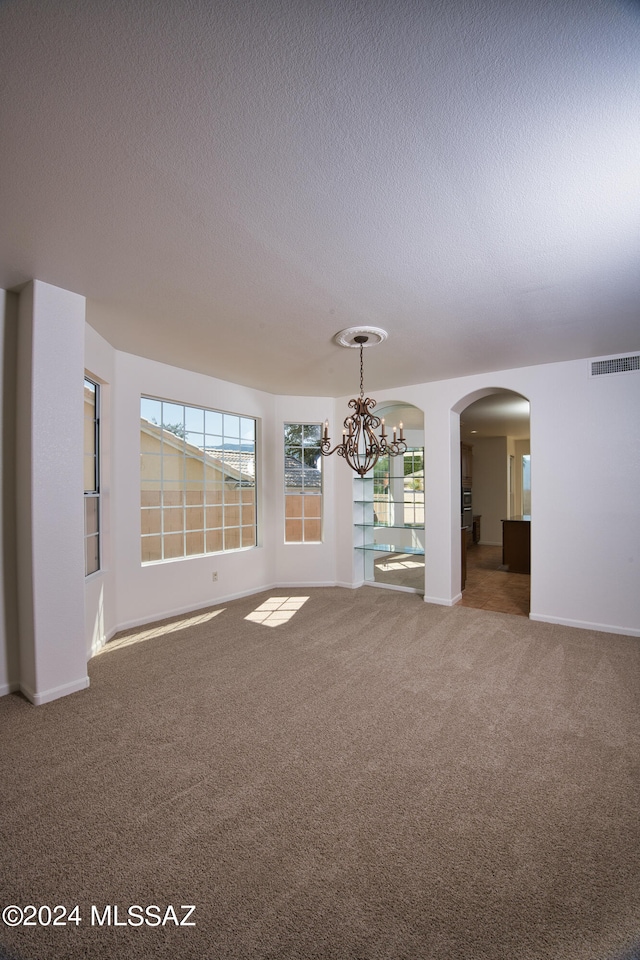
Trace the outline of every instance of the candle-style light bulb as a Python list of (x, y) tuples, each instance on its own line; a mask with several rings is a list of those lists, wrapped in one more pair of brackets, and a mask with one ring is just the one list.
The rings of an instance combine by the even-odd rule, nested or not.
[(382, 433), (381, 431), (381, 437), (384, 438), (386, 437), (385, 426), (385, 420), (383, 417), (381, 420)]
[(397, 429), (394, 425), (393, 430), (393, 441), (395, 444), (397, 437)]
[(329, 424), (328, 420), (325, 420), (324, 429), (324, 439), (328, 439), (328, 430)]
[(400, 437), (400, 441), (404, 441), (403, 424), (403, 422), (400, 422), (399, 425)]

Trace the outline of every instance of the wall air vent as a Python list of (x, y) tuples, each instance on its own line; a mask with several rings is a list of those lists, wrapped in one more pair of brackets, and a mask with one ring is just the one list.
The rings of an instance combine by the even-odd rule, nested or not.
[(613, 375), (640, 371), (640, 353), (617, 356), (607, 357), (589, 361), (589, 378), (607, 375)]

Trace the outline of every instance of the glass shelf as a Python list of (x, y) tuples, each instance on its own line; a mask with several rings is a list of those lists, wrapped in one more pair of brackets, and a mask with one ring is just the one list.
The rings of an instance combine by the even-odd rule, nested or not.
[(400, 553), (424, 556), (424, 549), (420, 547), (406, 546), (398, 546), (390, 544), (384, 544), (370, 543), (368, 544), (356, 545), (356, 549), (388, 553)]
[(405, 529), (411, 529), (424, 530), (424, 524), (413, 523), (397, 524), (384, 523), (379, 521), (377, 522), (357, 522), (353, 525), (357, 527), (370, 528)]

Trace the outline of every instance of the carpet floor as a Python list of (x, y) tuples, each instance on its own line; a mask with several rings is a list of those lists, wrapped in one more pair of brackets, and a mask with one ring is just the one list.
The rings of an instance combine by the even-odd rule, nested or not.
[[(33, 926), (0, 926), (0, 953), (23, 960), (178, 958), (205, 960), (601, 960), (636, 956), (640, 932), (640, 641), (632, 638), (564, 628), (494, 612), (426, 605), (418, 595), (366, 587), (353, 591), (338, 588), (274, 591), (119, 635), (90, 664), (91, 688), (36, 709), (14, 694), (1, 699), (0, 886), (2, 905), (78, 907), (76, 922)], [(128, 923), (130, 905), (156, 905), (164, 924)], [(177, 926), (167, 906), (173, 905), (178, 922), (192, 904), (194, 926)]]

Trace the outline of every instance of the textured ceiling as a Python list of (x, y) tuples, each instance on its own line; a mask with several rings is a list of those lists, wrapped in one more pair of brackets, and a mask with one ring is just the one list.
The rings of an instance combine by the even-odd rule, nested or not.
[(460, 431), (461, 439), (472, 444), (477, 440), (490, 437), (502, 437), (507, 436), (513, 439), (528, 439), (530, 435), (530, 404), (524, 397), (509, 391), (499, 390), (492, 394), (476, 401), (465, 408), (460, 415)]
[(388, 341), (366, 354), (366, 387), (376, 389), (543, 362), (632, 351), (640, 347), (640, 110), (640, 6), (628, 0), (135, 0), (0, 0), (0, 286), (12, 288), (34, 277), (87, 296), (89, 322), (117, 348), (278, 393), (345, 396), (357, 387), (357, 353), (336, 347), (332, 336), (343, 327), (371, 324), (388, 330)]

